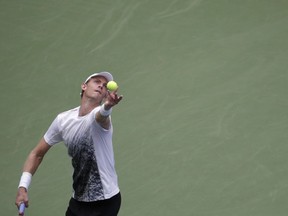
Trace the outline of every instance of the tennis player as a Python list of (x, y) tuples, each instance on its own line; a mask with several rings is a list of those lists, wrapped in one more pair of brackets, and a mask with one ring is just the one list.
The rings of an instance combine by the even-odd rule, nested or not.
[(121, 197), (116, 173), (114, 163), (114, 157), (112, 141), (113, 127), (111, 121), (112, 108), (122, 100), (122, 96), (117, 96), (117, 91), (109, 92), (106, 87), (107, 82), (113, 80), (113, 76), (108, 72), (101, 72), (90, 75), (81, 86), (81, 105), (75, 108), (58, 114), (43, 137), (35, 148), (30, 153), (24, 165), (22, 174), (19, 185), (15, 204), (19, 207), (22, 202), (28, 208), (28, 189), (33, 175), (36, 171), (48, 150), (57, 143), (63, 142), (68, 150), (68, 154), (72, 159), (72, 165), (74, 169), (73, 178), (73, 193), (66, 212), (66, 216), (116, 216), (119, 211), (121, 203)]

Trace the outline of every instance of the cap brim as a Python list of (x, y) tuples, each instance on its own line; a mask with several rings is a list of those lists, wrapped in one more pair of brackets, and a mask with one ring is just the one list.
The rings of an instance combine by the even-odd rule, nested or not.
[(104, 71), (104, 72), (95, 73), (90, 75), (85, 81), (84, 83), (87, 83), (92, 77), (101, 76), (105, 77), (106, 78), (108, 82), (113, 80), (113, 78), (112, 74), (111, 74), (108, 72)]

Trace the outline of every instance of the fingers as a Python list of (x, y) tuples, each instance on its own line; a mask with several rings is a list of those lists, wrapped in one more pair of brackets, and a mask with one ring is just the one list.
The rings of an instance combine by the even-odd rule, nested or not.
[(19, 188), (17, 194), (15, 202), (15, 204), (19, 210), (20, 205), (23, 203), (25, 204), (25, 207), (28, 207), (29, 205), (28, 201), (29, 202), (27, 191), (22, 189), (23, 188)]
[(28, 196), (27, 189), (23, 187), (19, 187), (17, 193), (16, 197), (15, 204), (17, 207), (19, 215), (22, 216), (24, 215), (25, 207), (26, 209), (29, 205), (28, 204), (29, 199)]
[(116, 91), (110, 92), (108, 92), (108, 102), (113, 106), (117, 104), (122, 100), (123, 96), (123, 95), (118, 96), (117, 93), (117, 89)]

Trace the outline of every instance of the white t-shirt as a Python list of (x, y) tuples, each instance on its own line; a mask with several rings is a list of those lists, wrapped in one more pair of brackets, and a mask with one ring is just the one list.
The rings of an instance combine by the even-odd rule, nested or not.
[(112, 136), (113, 130), (112, 123), (108, 130), (101, 127), (95, 120), (96, 113), (101, 107), (97, 107), (88, 114), (84, 116), (78, 116), (80, 106), (59, 114), (55, 119), (44, 136), (45, 141), (51, 146), (62, 141), (64, 142), (72, 159), (72, 165), (74, 169), (73, 178), (73, 196), (76, 200), (88, 202), (100, 200), (108, 199), (120, 192), (119, 191), (117, 176), (115, 169), (114, 155), (112, 141)]

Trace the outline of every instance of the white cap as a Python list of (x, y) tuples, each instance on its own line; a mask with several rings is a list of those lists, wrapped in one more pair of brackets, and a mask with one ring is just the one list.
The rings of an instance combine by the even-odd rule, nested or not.
[(113, 80), (113, 76), (108, 72), (104, 71), (104, 72), (95, 73), (90, 75), (85, 81), (84, 83), (86, 84), (92, 77), (101, 76), (105, 77), (106, 78), (108, 82)]

